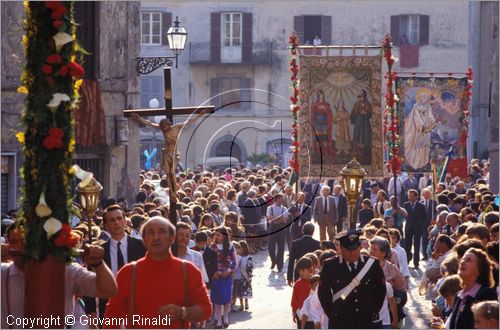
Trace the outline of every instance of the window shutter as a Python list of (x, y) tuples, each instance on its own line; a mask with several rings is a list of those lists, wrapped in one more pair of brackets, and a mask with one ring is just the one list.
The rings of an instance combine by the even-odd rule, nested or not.
[(211, 63), (220, 63), (221, 41), (221, 13), (211, 13)]
[(251, 104), (252, 96), (250, 88), (251, 82), (251, 80), (247, 78), (242, 78), (244, 79), (240, 79), (240, 86), (242, 90), (241, 89), (240, 96), (240, 100), (242, 101), (240, 109), (248, 110), (251, 108)]
[(161, 41), (162, 45), (168, 45), (168, 42), (166, 34), (171, 26), (172, 26), (172, 13), (167, 12), (163, 12), (161, 16), (161, 28), (162, 26), (161, 34)]
[(429, 43), (429, 16), (427, 15), (420, 15), (419, 20), (419, 45), (428, 45)]
[(330, 16), (322, 16), (322, 30), (321, 41), (323, 45), (331, 45), (332, 43), (332, 17)]
[(294, 29), (296, 33), (299, 40), (299, 43), (302, 44), (304, 43), (304, 16), (295, 16), (294, 19)]
[(253, 40), (252, 31), (252, 23), (253, 17), (252, 13), (243, 13), (242, 22), (242, 63), (251, 63), (252, 59), (252, 44)]
[(398, 46), (400, 43), (400, 34), (399, 27), (400, 21), (399, 16), (391, 16), (390, 27), (390, 32), (392, 40), (394, 46)]
[(216, 78), (212, 78), (211, 81), (211, 96), (213, 97), (212, 101), (215, 107), (216, 112), (220, 107), (222, 105), (220, 104), (221, 102), (220, 91), (221, 93), (220, 86), (220, 79)]

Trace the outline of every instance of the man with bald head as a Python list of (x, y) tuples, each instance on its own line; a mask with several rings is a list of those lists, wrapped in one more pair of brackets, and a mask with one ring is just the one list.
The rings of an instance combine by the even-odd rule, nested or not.
[[(171, 222), (165, 218), (156, 215), (143, 225), (141, 232), (147, 252), (145, 257), (122, 268), (117, 275), (118, 293), (109, 301), (105, 316), (109, 318), (122, 318), (127, 320), (126, 328), (183, 328), (188, 327), (186, 323), (191, 321), (200, 322), (208, 319), (211, 314), (211, 305), (208, 293), (199, 270), (190, 262), (182, 260), (172, 255), (170, 248), (175, 239), (175, 228)], [(147, 319), (171, 320), (162, 324), (142, 323), (142, 321)]]

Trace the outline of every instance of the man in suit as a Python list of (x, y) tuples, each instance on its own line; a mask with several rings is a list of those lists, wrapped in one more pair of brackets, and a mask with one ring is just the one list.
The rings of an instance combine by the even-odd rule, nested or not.
[(307, 221), (302, 227), (303, 236), (298, 239), (293, 241), (291, 246), (287, 274), (287, 282), (289, 286), (293, 286), (294, 282), (299, 279), (299, 275), (298, 270), (294, 269), (295, 267), (295, 262), (308, 253), (320, 249), (320, 242), (316, 240), (311, 236), (313, 236), (315, 227), (313, 223)]
[[(418, 202), (418, 193), (415, 189), (410, 189), (407, 194), (408, 200), (403, 206), (407, 213), (405, 229), (405, 249), (407, 254), (408, 264), (413, 257), (413, 263), (416, 269), (419, 267), (420, 255), (420, 242), (425, 223), (426, 213), (424, 205)], [(414, 247), (414, 253), (411, 252), (412, 244)]]
[(427, 253), (429, 242), (429, 234), (428, 229), (429, 227), (435, 219), (437, 215), (436, 207), (438, 203), (434, 200), (432, 198), (431, 190), (424, 188), (421, 193), (422, 197), (422, 201), (420, 202), (424, 205), (425, 211), (425, 220), (423, 228), (422, 239), (422, 248), (423, 260), (428, 260), (428, 253)]
[[(379, 312), (384, 302), (386, 291), (384, 273), (378, 261), (368, 256), (362, 256), (359, 237), (363, 233), (359, 230), (350, 230), (339, 233), (335, 238), (339, 240), (340, 244), (341, 255), (325, 260), (320, 275), (320, 283), (318, 289), (318, 296), (323, 309), (329, 320), (328, 328), (333, 329), (351, 328), (364, 329), (374, 328), (373, 322), (379, 319)], [(367, 270), (366, 274), (359, 280), (359, 285), (355, 287), (348, 293), (344, 290), (363, 269), (367, 262), (372, 263)], [(337, 299), (333, 300), (334, 296), (342, 290), (343, 295)]]
[(321, 188), (321, 195), (315, 199), (315, 203), (313, 209), (313, 217), (315, 222), (317, 222), (320, 228), (320, 241), (326, 240), (326, 234), (328, 231), (329, 240), (333, 241), (335, 234), (335, 226), (338, 221), (338, 214), (336, 205), (334, 197), (330, 195), (330, 188), (326, 185)]
[(335, 199), (335, 203), (337, 210), (338, 215), (338, 219), (339, 219), (336, 226), (337, 232), (339, 232), (343, 231), (343, 225), (344, 223), (347, 219), (347, 211), (348, 209), (347, 198), (341, 193), (342, 187), (341, 185), (335, 185), (333, 189), (333, 198)]
[(297, 195), (297, 199), (294, 204), (290, 207), (289, 214), (290, 212), (292, 222), (291, 227), (291, 237), (292, 241), (301, 238), (303, 234), (302, 228), (305, 223), (311, 220), (312, 216), (312, 208), (305, 203), (305, 193), (300, 191)]
[[(142, 240), (138, 239), (126, 234), (125, 230), (127, 221), (124, 212), (120, 206), (116, 204), (106, 207), (102, 216), (105, 229), (110, 235), (110, 239), (101, 245), (104, 249), (104, 255), (103, 260), (110, 269), (115, 277), (118, 271), (126, 264), (144, 257), (146, 250)], [(103, 318), (106, 307), (107, 300), (103, 299), (99, 299), (99, 317)]]

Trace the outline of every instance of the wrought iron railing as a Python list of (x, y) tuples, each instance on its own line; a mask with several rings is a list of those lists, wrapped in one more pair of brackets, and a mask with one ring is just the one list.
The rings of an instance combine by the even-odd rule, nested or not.
[[(224, 58), (224, 50), (225, 46), (221, 44), (215, 44), (211, 42), (191, 42), (189, 45), (189, 59), (191, 64), (211, 64), (222, 63), (245, 64), (264, 64), (271, 65), (280, 60), (274, 52), (275, 45), (271, 42), (263, 42), (245, 43), (241, 44), (241, 55), (227, 59)], [(251, 55), (247, 54), (251, 51)]]

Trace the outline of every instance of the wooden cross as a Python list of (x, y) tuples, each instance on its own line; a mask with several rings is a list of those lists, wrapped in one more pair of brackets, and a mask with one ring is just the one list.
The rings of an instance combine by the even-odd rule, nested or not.
[(179, 107), (173, 108), (172, 104), (172, 100), (173, 92), (172, 94), (171, 73), (171, 67), (164, 67), (164, 86), (165, 90), (164, 92), (165, 108), (151, 109), (134, 109), (124, 110), (124, 117), (130, 117), (131, 113), (137, 113), (140, 117), (154, 116), (165, 115), (173, 124), (173, 116), (178, 115), (189, 115), (203, 111), (205, 111), (207, 114), (209, 110), (212, 114), (215, 110), (214, 106), (186, 107)]
[[(173, 123), (173, 116), (178, 115), (187, 115), (205, 113), (212, 113), (216, 110), (214, 106), (191, 107), (182, 107), (172, 108), (171, 67), (164, 67), (164, 80), (165, 90), (164, 94), (165, 104), (165, 108), (155, 109), (136, 109), (124, 110), (124, 117), (130, 117), (133, 113), (141, 117), (164, 115), (169, 120), (173, 127), (178, 127), (177, 130), (181, 129)], [(175, 165), (171, 166), (175, 168), (168, 168), (168, 164), (176, 164), (176, 161), (168, 163), (164, 159), (161, 163), (165, 165), (163, 169), (167, 177), (167, 181), (174, 181), (169, 183), (170, 209), (169, 214), (170, 220), (175, 224), (177, 220), (177, 206), (175, 174), (176, 170)], [(177, 156), (176, 154), (177, 150), (172, 150), (172, 148), (164, 148), (163, 157), (169, 157), (171, 161)], [(158, 129), (160, 125), (156, 125), (148, 121), (142, 121), (147, 123), (149, 126), (153, 126)], [(165, 143), (168, 143), (167, 137)]]

